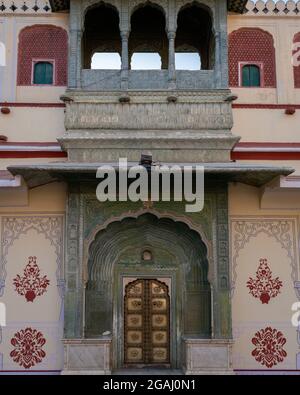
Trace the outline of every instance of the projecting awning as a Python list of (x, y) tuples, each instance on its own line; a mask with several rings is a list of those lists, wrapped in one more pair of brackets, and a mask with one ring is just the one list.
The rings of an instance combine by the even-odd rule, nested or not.
[[(248, 0), (228, 0), (227, 3), (227, 7), (228, 11), (242, 14), (245, 10), (245, 7)], [(70, 7), (70, 0), (50, 0), (50, 4), (52, 11), (53, 12), (68, 11)]]
[[(57, 181), (71, 181), (75, 182), (88, 181), (97, 181), (96, 176), (96, 172), (99, 167), (103, 165), (109, 165), (113, 167), (118, 171), (118, 163), (87, 163), (65, 162), (52, 162), (54, 163), (29, 165), (9, 166), (8, 169), (13, 175), (21, 175), (26, 182), (29, 188), (38, 186)], [(243, 164), (232, 162), (227, 163), (163, 163), (163, 165), (170, 166), (174, 165), (185, 166), (204, 166), (205, 176), (205, 180), (211, 179), (224, 182), (238, 182), (258, 187), (260, 187), (270, 182), (279, 176), (286, 176), (294, 172), (293, 168), (289, 167), (260, 165), (252, 164)], [(128, 162), (128, 168), (134, 166), (138, 165), (138, 163)]]

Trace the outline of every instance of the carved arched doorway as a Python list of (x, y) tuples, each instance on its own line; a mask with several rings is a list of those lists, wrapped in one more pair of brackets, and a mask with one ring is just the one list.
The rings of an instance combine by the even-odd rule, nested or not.
[[(207, 249), (199, 234), (181, 222), (176, 222), (169, 218), (158, 218), (151, 214), (144, 214), (137, 218), (126, 218), (121, 221), (111, 223), (107, 228), (99, 231), (89, 248), (88, 275), (85, 303), (85, 337), (96, 338), (107, 332), (112, 334), (113, 353), (112, 351), (113, 367), (143, 366), (152, 365), (180, 368), (182, 363), (181, 346), (183, 336), (194, 336), (198, 338), (211, 338), (211, 291), (208, 279), (208, 270)], [(128, 316), (136, 314), (135, 318), (136, 326), (128, 327)], [(159, 315), (163, 322), (160, 328), (155, 319)], [(132, 294), (134, 289), (141, 294)], [(155, 298), (156, 290), (160, 296)]]

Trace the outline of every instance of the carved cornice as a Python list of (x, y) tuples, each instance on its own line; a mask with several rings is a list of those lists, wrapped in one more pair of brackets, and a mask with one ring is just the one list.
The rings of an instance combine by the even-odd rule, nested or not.
[[(72, 89), (68, 89), (65, 94), (72, 102), (85, 103), (100, 103), (102, 102), (106, 104), (111, 103), (119, 103), (119, 97), (125, 93), (121, 91), (89, 91)], [(225, 101), (231, 93), (229, 89), (216, 89), (212, 90), (178, 91), (172, 91), (172, 95), (176, 95), (178, 102), (189, 103), (212, 102), (216, 102)], [(127, 92), (130, 97), (132, 103), (145, 103), (162, 102), (166, 103), (169, 96), (170, 92), (166, 90), (157, 91), (135, 90), (131, 90)]]

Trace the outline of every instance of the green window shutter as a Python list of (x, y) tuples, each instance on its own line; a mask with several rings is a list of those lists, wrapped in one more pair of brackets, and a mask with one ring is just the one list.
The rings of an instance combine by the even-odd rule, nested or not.
[(260, 87), (260, 68), (256, 65), (246, 65), (242, 67), (242, 86), (245, 87)]
[(53, 64), (49, 62), (38, 62), (34, 64), (34, 72), (33, 83), (36, 84), (45, 84), (49, 85), (53, 84)]

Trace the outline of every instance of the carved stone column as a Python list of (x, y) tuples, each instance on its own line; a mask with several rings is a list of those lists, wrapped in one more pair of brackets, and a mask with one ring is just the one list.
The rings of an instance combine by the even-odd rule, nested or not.
[(73, 88), (80, 87), (81, 59), (81, 31), (77, 29), (72, 29), (69, 33), (70, 37), (69, 54), (69, 62), (68, 83), (68, 87)]
[(129, 31), (121, 31), (122, 48), (121, 59), (122, 64), (121, 65), (121, 89), (127, 90), (128, 88), (128, 74), (129, 64), (128, 47), (128, 43)]
[(175, 89), (176, 87), (176, 80), (175, 61), (175, 38), (176, 34), (175, 31), (169, 31), (168, 33), (169, 47), (169, 59), (168, 68), (169, 76), (168, 74), (169, 84), (169, 89)]
[(215, 60), (214, 64), (215, 76), (215, 88), (228, 88), (228, 64), (227, 59), (228, 55), (227, 52), (228, 48), (227, 19), (227, 3), (224, 1), (220, 1), (215, 9), (214, 27), (215, 37)]
[(66, 238), (65, 261), (65, 277), (66, 281), (65, 298), (64, 325), (64, 336), (66, 339), (77, 338), (81, 338), (83, 334), (83, 324), (82, 320), (83, 314), (83, 291), (81, 262), (80, 258), (81, 256), (82, 244), (80, 238), (80, 186), (73, 184), (69, 184), (69, 190), (66, 211)]
[(82, 26), (82, 21), (81, 6), (79, 1), (72, 1), (70, 5), (69, 34), (69, 48), (68, 71), (68, 87), (73, 88), (80, 88), (81, 84), (81, 48)]
[(229, 241), (228, 218), (228, 186), (225, 184), (219, 186), (216, 190), (216, 242), (216, 263), (216, 274), (214, 277), (213, 313), (214, 327), (213, 334), (213, 338), (218, 339), (232, 339), (231, 307), (230, 287), (229, 278)]

